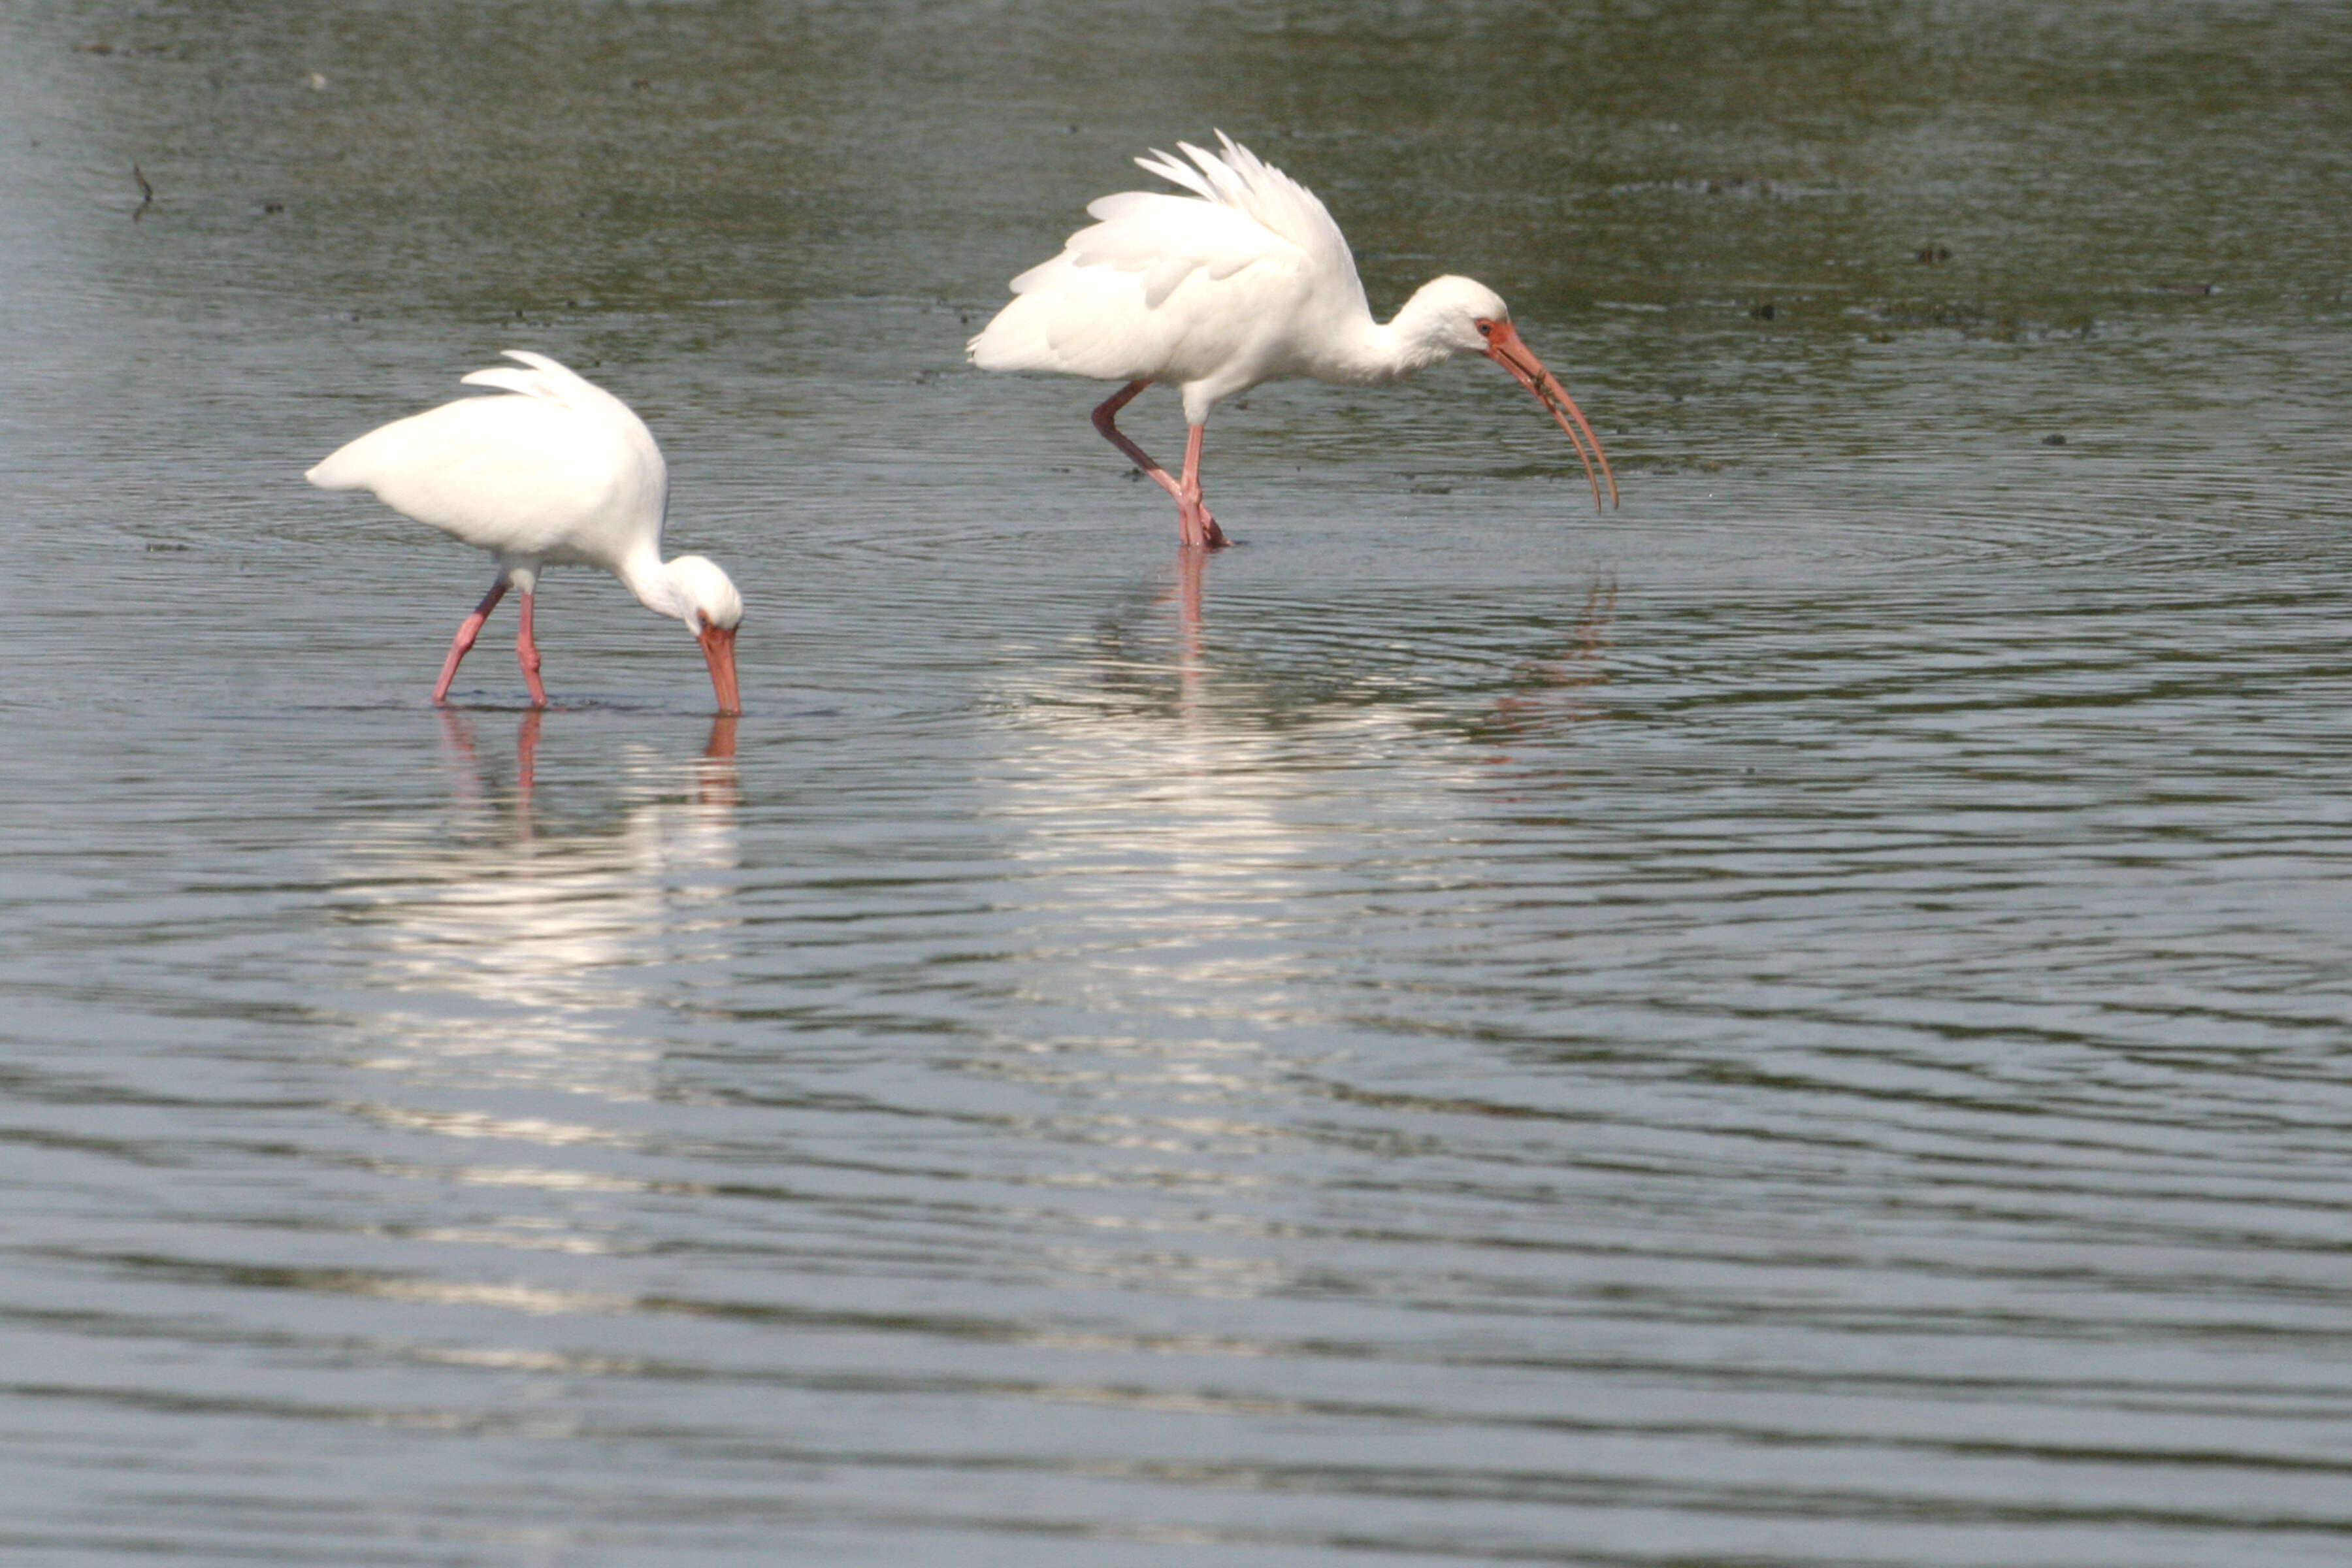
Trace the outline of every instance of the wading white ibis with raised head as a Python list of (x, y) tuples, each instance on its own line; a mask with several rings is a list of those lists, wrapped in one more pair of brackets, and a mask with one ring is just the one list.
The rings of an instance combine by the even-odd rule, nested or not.
[[(1129, 191), (1097, 198), (1087, 210), (1097, 222), (1072, 235), (1061, 254), (1011, 280), (1014, 297), (967, 346), (970, 362), (986, 370), (1056, 372), (1127, 384), (1094, 410), (1095, 427), (1176, 500), (1182, 544), (1213, 549), (1228, 542), (1202, 499), (1200, 463), (1205, 420), (1217, 401), (1274, 378), (1307, 377), (1346, 385), (1388, 385), (1461, 353), (1480, 353), (1498, 363), (1549, 409), (1577, 447), (1599, 506), (1604, 478), (1612, 504), (1618, 492), (1604, 453), (1580, 409), (1516, 332), (1503, 300), (1484, 285), (1459, 276), (1442, 276), (1423, 286), (1385, 325), (1373, 319), (1346, 238), (1315, 195), (1219, 132), (1222, 153), (1179, 142), (1188, 163), (1158, 151), (1137, 164), (1192, 194)], [(1116, 426), (1117, 413), (1154, 381), (1180, 387), (1189, 432), (1181, 478), (1173, 478)]]
[(742, 614), (741, 598), (724, 571), (701, 555), (660, 559), (668, 485), (666, 465), (651, 432), (625, 404), (546, 355), (509, 349), (505, 357), (520, 363), (473, 371), (460, 383), (500, 389), (497, 395), (466, 398), (388, 424), (346, 444), (308, 472), (309, 482), (330, 490), (368, 489), (395, 510), (492, 553), (499, 564), (493, 586), (455, 634), (432, 698), (443, 704), (460, 661), (510, 586), (521, 595), (517, 653), (534, 707), (547, 706), (532, 627), (538, 574), (551, 565), (586, 565), (611, 573), (648, 609), (682, 621), (701, 645), (721, 715), (740, 712), (733, 646)]

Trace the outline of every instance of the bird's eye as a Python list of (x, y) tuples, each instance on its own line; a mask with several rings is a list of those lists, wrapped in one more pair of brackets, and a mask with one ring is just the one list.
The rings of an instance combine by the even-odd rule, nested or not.
[(1481, 320), (1475, 322), (1476, 329), (1482, 337), (1491, 336), (1493, 329), (1493, 321), (1485, 320)]

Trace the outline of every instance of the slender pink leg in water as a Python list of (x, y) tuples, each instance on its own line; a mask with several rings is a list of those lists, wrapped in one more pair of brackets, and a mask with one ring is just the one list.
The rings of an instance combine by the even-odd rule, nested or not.
[(1106, 400), (1093, 411), (1092, 421), (1097, 431), (1122, 451), (1139, 470), (1181, 501), (1181, 492), (1178, 484), (1153, 458), (1116, 426), (1115, 417), (1121, 409), (1150, 384), (1147, 379), (1132, 382)]
[(1116, 415), (1151, 383), (1142, 380), (1131, 382), (1096, 408), (1091, 417), (1097, 430), (1124, 453), (1140, 471), (1166, 489), (1178, 502), (1180, 517), (1180, 542), (1186, 545), (1223, 546), (1228, 542), (1200, 501), (1198, 462), (1203, 427), (1192, 426), (1188, 440), (1185, 479), (1181, 483), (1115, 426)]
[(1181, 542), (1211, 549), (1224, 548), (1229, 542), (1203, 502), (1199, 473), (1205, 426), (1195, 425), (1189, 426), (1184, 470), (1178, 494)]
[(442, 706), (462, 658), (472, 647), (488, 617), (508, 591), (508, 580), (502, 575), (472, 614), (462, 622), (454, 638), (433, 694), (433, 704)]
[(533, 637), (533, 613), (535, 595), (526, 591), (520, 596), (520, 622), (517, 641), (517, 658), (525, 678), (534, 708), (545, 708), (548, 704), (539, 674), (541, 660)]

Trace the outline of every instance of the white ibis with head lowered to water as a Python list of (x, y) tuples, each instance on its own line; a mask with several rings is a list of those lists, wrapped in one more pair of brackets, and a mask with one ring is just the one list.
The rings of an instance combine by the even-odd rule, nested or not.
[(457, 668), (490, 613), (511, 586), (521, 594), (517, 652), (534, 707), (547, 706), (531, 623), (538, 574), (549, 565), (590, 565), (614, 574), (648, 609), (681, 620), (702, 646), (720, 714), (740, 711), (733, 647), (743, 604), (728, 574), (706, 558), (689, 554), (664, 563), (659, 552), (668, 490), (666, 466), (651, 433), (628, 405), (549, 357), (526, 351), (506, 351), (520, 364), (473, 371), (462, 383), (500, 388), (500, 395), (461, 399), (380, 427), (343, 446), (307, 473), (310, 482), (331, 490), (369, 489), (393, 509), (497, 556), (499, 577), (453, 639), (432, 699), (442, 704)]

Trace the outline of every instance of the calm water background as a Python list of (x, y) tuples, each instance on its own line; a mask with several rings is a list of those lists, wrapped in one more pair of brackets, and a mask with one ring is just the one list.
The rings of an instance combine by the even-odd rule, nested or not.
[[(6, 486), (0, 920), (0, 1547), (14, 1563), (2289, 1564), (2352, 1555), (2352, 661), (2347, 648), (2352, 29), (2326, 5), (159, 5), (24, 4), (0, 14), (0, 464)], [(1627, 499), (1596, 521), (1561, 435), (1491, 366), (1456, 365), (1385, 395), (1268, 387), (1213, 423), (1211, 495), (1243, 547), (1186, 573), (1169, 509), (1086, 426), (1094, 387), (969, 372), (960, 343), (1144, 149), (1223, 126), (1321, 191), (1352, 237), (1378, 310), (1441, 269), (1491, 282), (1605, 434)], [(673, 544), (721, 559), (745, 591), (742, 722), (716, 728), (693, 645), (599, 576), (556, 574), (540, 620), (555, 711), (529, 717), (499, 620), (442, 716), (423, 699), (488, 563), (377, 508), (306, 489), (305, 466), (513, 345), (556, 353), (636, 405), (671, 456)], [(1147, 446), (1180, 439), (1170, 394), (1129, 416)]]

